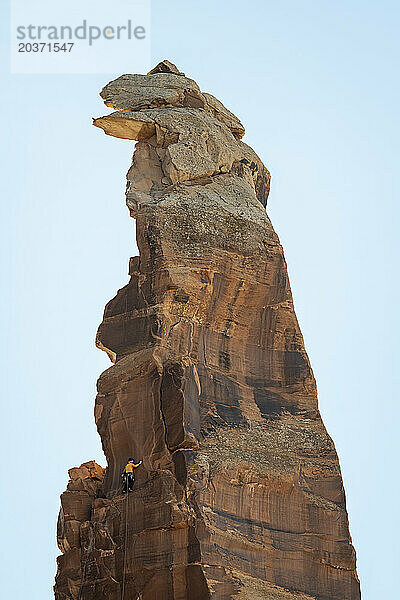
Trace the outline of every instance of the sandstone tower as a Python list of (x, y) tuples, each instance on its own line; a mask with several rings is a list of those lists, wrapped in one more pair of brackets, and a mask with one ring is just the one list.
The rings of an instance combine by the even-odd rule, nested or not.
[[(270, 185), (270, 174), (254, 151), (241, 140), (245, 130), (237, 117), (166, 60), (146, 75), (124, 75), (108, 84), (100, 93), (106, 105), (116, 111), (93, 121), (109, 135), (137, 141), (127, 178), (126, 203), (136, 224), (139, 255), (129, 259), (129, 283), (107, 304), (97, 337), (97, 346), (106, 351), (114, 364), (100, 376), (94, 415), (108, 464), (105, 471), (92, 461), (70, 470), (68, 489), (62, 494), (58, 530), (59, 556), (55, 592), (56, 600), (359, 600), (360, 593), (337, 453), (319, 415), (315, 382), (293, 306), (283, 251), (265, 209)], [(121, 472), (129, 456), (143, 460), (132, 493), (121, 493)]]

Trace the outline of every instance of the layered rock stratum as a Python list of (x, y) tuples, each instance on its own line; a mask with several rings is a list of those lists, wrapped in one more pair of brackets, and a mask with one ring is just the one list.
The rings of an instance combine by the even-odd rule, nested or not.
[[(245, 131), (239, 119), (168, 61), (163, 61), (147, 75), (124, 75), (109, 83), (100, 93), (106, 105), (116, 111), (93, 121), (109, 135), (137, 141), (127, 178), (126, 203), (135, 222), (139, 255), (130, 259), (128, 282), (106, 306), (96, 343), (115, 363), (100, 376), (94, 414), (107, 462), (105, 471), (92, 461), (71, 470), (67, 491), (62, 494), (57, 538), (62, 555), (58, 559), (55, 593), (56, 600), (359, 600), (360, 592), (339, 464), (334, 445), (325, 428), (318, 409), (316, 385), (295, 314), (282, 247), (265, 210), (271, 176), (256, 153), (241, 140)], [(121, 494), (121, 472), (129, 456), (143, 460), (130, 495)]]

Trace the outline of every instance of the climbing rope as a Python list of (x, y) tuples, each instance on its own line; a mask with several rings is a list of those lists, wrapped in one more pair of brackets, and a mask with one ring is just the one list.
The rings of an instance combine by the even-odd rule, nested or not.
[(84, 584), (86, 576), (86, 570), (88, 562), (89, 556), (89, 554), (92, 548), (93, 540), (93, 535), (91, 535), (90, 538), (85, 554), (85, 558), (84, 567), (83, 567), (81, 580), (79, 592), (78, 596), (78, 600), (81, 600), (83, 589)]
[[(121, 600), (124, 600), (125, 594), (126, 569), (127, 557), (128, 522), (129, 502), (129, 493), (128, 489), (126, 490), (125, 515), (124, 547), (123, 570), (122, 589)], [(85, 554), (85, 558), (82, 571), (82, 575), (80, 585), (78, 596), (78, 600), (82, 600), (82, 594), (86, 576), (87, 565), (89, 564), (89, 556), (93, 546), (94, 537), (91, 531), (89, 533), (89, 542), (86, 549)], [(96, 563), (95, 559), (93, 562)], [(112, 502), (114, 503), (114, 499)]]
[(126, 495), (125, 520), (125, 524), (124, 547), (124, 551), (123, 570), (122, 591), (121, 600), (124, 600), (125, 590), (126, 568), (127, 545), (127, 534), (128, 530), (127, 526), (128, 522), (129, 495), (129, 491), (127, 488)]

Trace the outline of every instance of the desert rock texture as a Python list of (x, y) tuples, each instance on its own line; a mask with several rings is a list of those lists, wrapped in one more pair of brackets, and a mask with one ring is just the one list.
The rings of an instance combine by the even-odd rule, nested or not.
[[(100, 376), (94, 414), (108, 464), (105, 470), (91, 461), (71, 470), (68, 488), (62, 495), (57, 537), (60, 551), (55, 589), (55, 600), (359, 600), (360, 592), (355, 555), (349, 532), (344, 490), (336, 451), (319, 415), (316, 386), (294, 310), (283, 250), (265, 210), (270, 186), (270, 174), (254, 151), (241, 140), (245, 129), (237, 117), (166, 60), (146, 75), (124, 75), (106, 85), (100, 94), (107, 106), (115, 111), (93, 121), (108, 135), (137, 141), (127, 178), (126, 203), (135, 222), (139, 255), (130, 259), (128, 284), (107, 304), (96, 342), (114, 364)], [(144, 463), (137, 470), (133, 491), (126, 496), (121, 491), (121, 473), (129, 457)]]

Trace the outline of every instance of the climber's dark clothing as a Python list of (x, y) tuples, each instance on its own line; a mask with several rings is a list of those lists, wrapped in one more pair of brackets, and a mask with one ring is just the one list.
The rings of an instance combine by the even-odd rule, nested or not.
[(123, 484), (124, 492), (128, 492), (132, 491), (134, 483), (134, 476), (133, 472), (129, 472), (127, 473), (123, 473)]

